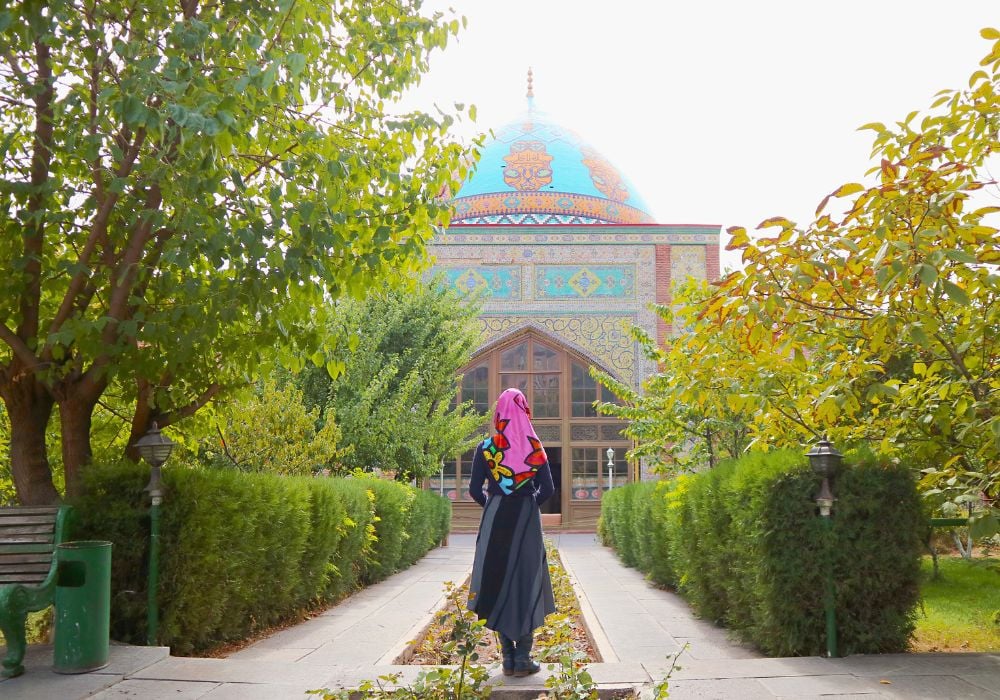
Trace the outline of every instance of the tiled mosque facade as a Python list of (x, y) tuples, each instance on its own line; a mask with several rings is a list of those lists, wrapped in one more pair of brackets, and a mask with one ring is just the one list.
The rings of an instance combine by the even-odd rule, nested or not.
[[(484, 146), (477, 168), (455, 196), (452, 226), (431, 246), (436, 268), (447, 284), (465, 292), (482, 292), (484, 300), (480, 321), (483, 339), (463, 382), (463, 398), (479, 397), (477, 405), (491, 402), (506, 385), (528, 388), (542, 437), (563, 482), (549, 522), (576, 529), (593, 527), (603, 489), (640, 477), (640, 466), (624, 463), (623, 454), (631, 445), (622, 439), (600, 441), (618, 430), (587, 407), (590, 396), (609, 399), (591, 386), (579, 368), (594, 365), (636, 388), (656, 368), (640, 353), (629, 329), (635, 325), (664, 340), (669, 331), (651, 308), (653, 304), (670, 304), (671, 284), (687, 277), (715, 279), (719, 276), (719, 226), (658, 224), (628, 179), (573, 132), (558, 125), (533, 108), (529, 86), (529, 110), (502, 129)], [(455, 501), (455, 526), (478, 522), (478, 514), (465, 503), (462, 480), (468, 476), (468, 454), (447, 465), (436, 487)], [(609, 449), (614, 463), (605, 482), (604, 461)], [(550, 406), (539, 419), (539, 404)]]
[(553, 336), (623, 381), (637, 387), (654, 369), (637, 349), (628, 329), (638, 325), (662, 339), (667, 331), (650, 305), (669, 303), (671, 280), (718, 278), (718, 226), (632, 225), (454, 225), (435, 243), (436, 271), (442, 273), (449, 284), (464, 292), (485, 290), (485, 303), (480, 320), (484, 346), (529, 327)]

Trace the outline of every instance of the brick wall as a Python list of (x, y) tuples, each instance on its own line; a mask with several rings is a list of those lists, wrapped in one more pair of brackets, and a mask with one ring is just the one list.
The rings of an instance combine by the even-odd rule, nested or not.
[[(655, 273), (656, 279), (655, 302), (661, 305), (670, 304), (671, 266), (670, 245), (665, 244), (655, 246)], [(662, 318), (657, 317), (657, 327), (656, 336), (658, 343), (662, 345), (670, 331), (669, 327)]]
[(718, 244), (711, 244), (706, 246), (706, 272), (708, 281), (715, 281), (719, 279), (721, 274), (720, 267), (720, 253)]

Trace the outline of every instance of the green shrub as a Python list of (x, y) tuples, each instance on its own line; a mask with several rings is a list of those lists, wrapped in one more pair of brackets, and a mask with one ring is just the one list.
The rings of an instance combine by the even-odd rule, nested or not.
[(368, 479), (368, 486), (375, 495), (375, 508), (378, 515), (375, 524), (375, 539), (363, 577), (364, 583), (369, 584), (383, 579), (396, 570), (401, 561), (405, 542), (411, 535), (408, 526), (411, 518), (412, 506), (415, 496), (414, 490), (398, 482), (381, 479)]
[(830, 531), (816, 512), (814, 497), (820, 483), (801, 454), (787, 452), (755, 453), (708, 471), (653, 485), (638, 483), (612, 491), (602, 504), (601, 526), (606, 542), (615, 547), (624, 563), (642, 568), (658, 584), (676, 586), (702, 617), (723, 623), (770, 655), (822, 654), (826, 647), (823, 599), (825, 570), (834, 572), (839, 649), (842, 654), (904, 651), (912, 630), (918, 591), (920, 535), (923, 525), (922, 507), (909, 470), (880, 460), (868, 452), (850, 455), (833, 486), (836, 499)]
[[(361, 581), (372, 581), (416, 560), (445, 535), (437, 508), (449, 506), (443, 498), (399, 484), (375, 480), (296, 477), (171, 467), (163, 472), (166, 494), (162, 509), (159, 599), (161, 619), (159, 641), (179, 654), (196, 653), (225, 642), (239, 640), (316, 605), (330, 602), (354, 590)], [(125, 463), (90, 467), (85, 474), (85, 495), (76, 500), (76, 538), (110, 539), (114, 544), (112, 563), (112, 638), (138, 644), (145, 640), (149, 515), (145, 488), (149, 468)]]
[(429, 491), (421, 490), (416, 492), (416, 497), (413, 502), (409, 528), (409, 536), (404, 542), (400, 566), (405, 567), (410, 565), (420, 558), (428, 550), (440, 544), (443, 536), (450, 531), (451, 505), (449, 501)]

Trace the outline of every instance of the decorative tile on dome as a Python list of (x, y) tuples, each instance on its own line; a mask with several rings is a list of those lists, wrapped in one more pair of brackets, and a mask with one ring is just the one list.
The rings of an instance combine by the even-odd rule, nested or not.
[(511, 301), (517, 301), (521, 299), (521, 266), (499, 266), (485, 265), (473, 267), (452, 267), (440, 268), (449, 286), (454, 288), (463, 294), (483, 293), (485, 297)]
[(511, 144), (509, 153), (503, 158), (506, 165), (503, 172), (504, 183), (520, 191), (537, 191), (552, 182), (553, 172), (551, 165), (553, 157), (546, 152), (546, 145), (539, 141), (516, 141)]
[(635, 299), (635, 265), (535, 265), (535, 300), (546, 300), (598, 297), (604, 298)]
[(582, 162), (587, 167), (594, 186), (611, 200), (624, 203), (629, 197), (630, 193), (620, 172), (601, 155), (589, 148), (584, 148), (582, 152), (583, 156)]
[(511, 217), (511, 223), (528, 223), (514, 220), (516, 215), (530, 215), (536, 218), (530, 223), (544, 223), (547, 216), (558, 215), (570, 215), (578, 217), (583, 222), (590, 220), (596, 223), (639, 224), (653, 223), (652, 217), (645, 212), (627, 204), (614, 202), (603, 197), (566, 193), (531, 191), (525, 190), (519, 195), (501, 192), (461, 197), (453, 202), (455, 208), (452, 220), (453, 225), (473, 223), (509, 223), (505, 221), (491, 221), (489, 217)]

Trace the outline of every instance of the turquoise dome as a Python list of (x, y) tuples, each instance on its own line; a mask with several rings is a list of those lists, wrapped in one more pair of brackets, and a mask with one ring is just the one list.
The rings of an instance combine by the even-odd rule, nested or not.
[(484, 145), (477, 167), (462, 186), (453, 200), (452, 224), (637, 224), (654, 223), (654, 218), (632, 184), (608, 161), (573, 132), (554, 123), (542, 112), (530, 107), (518, 119), (501, 128)]

